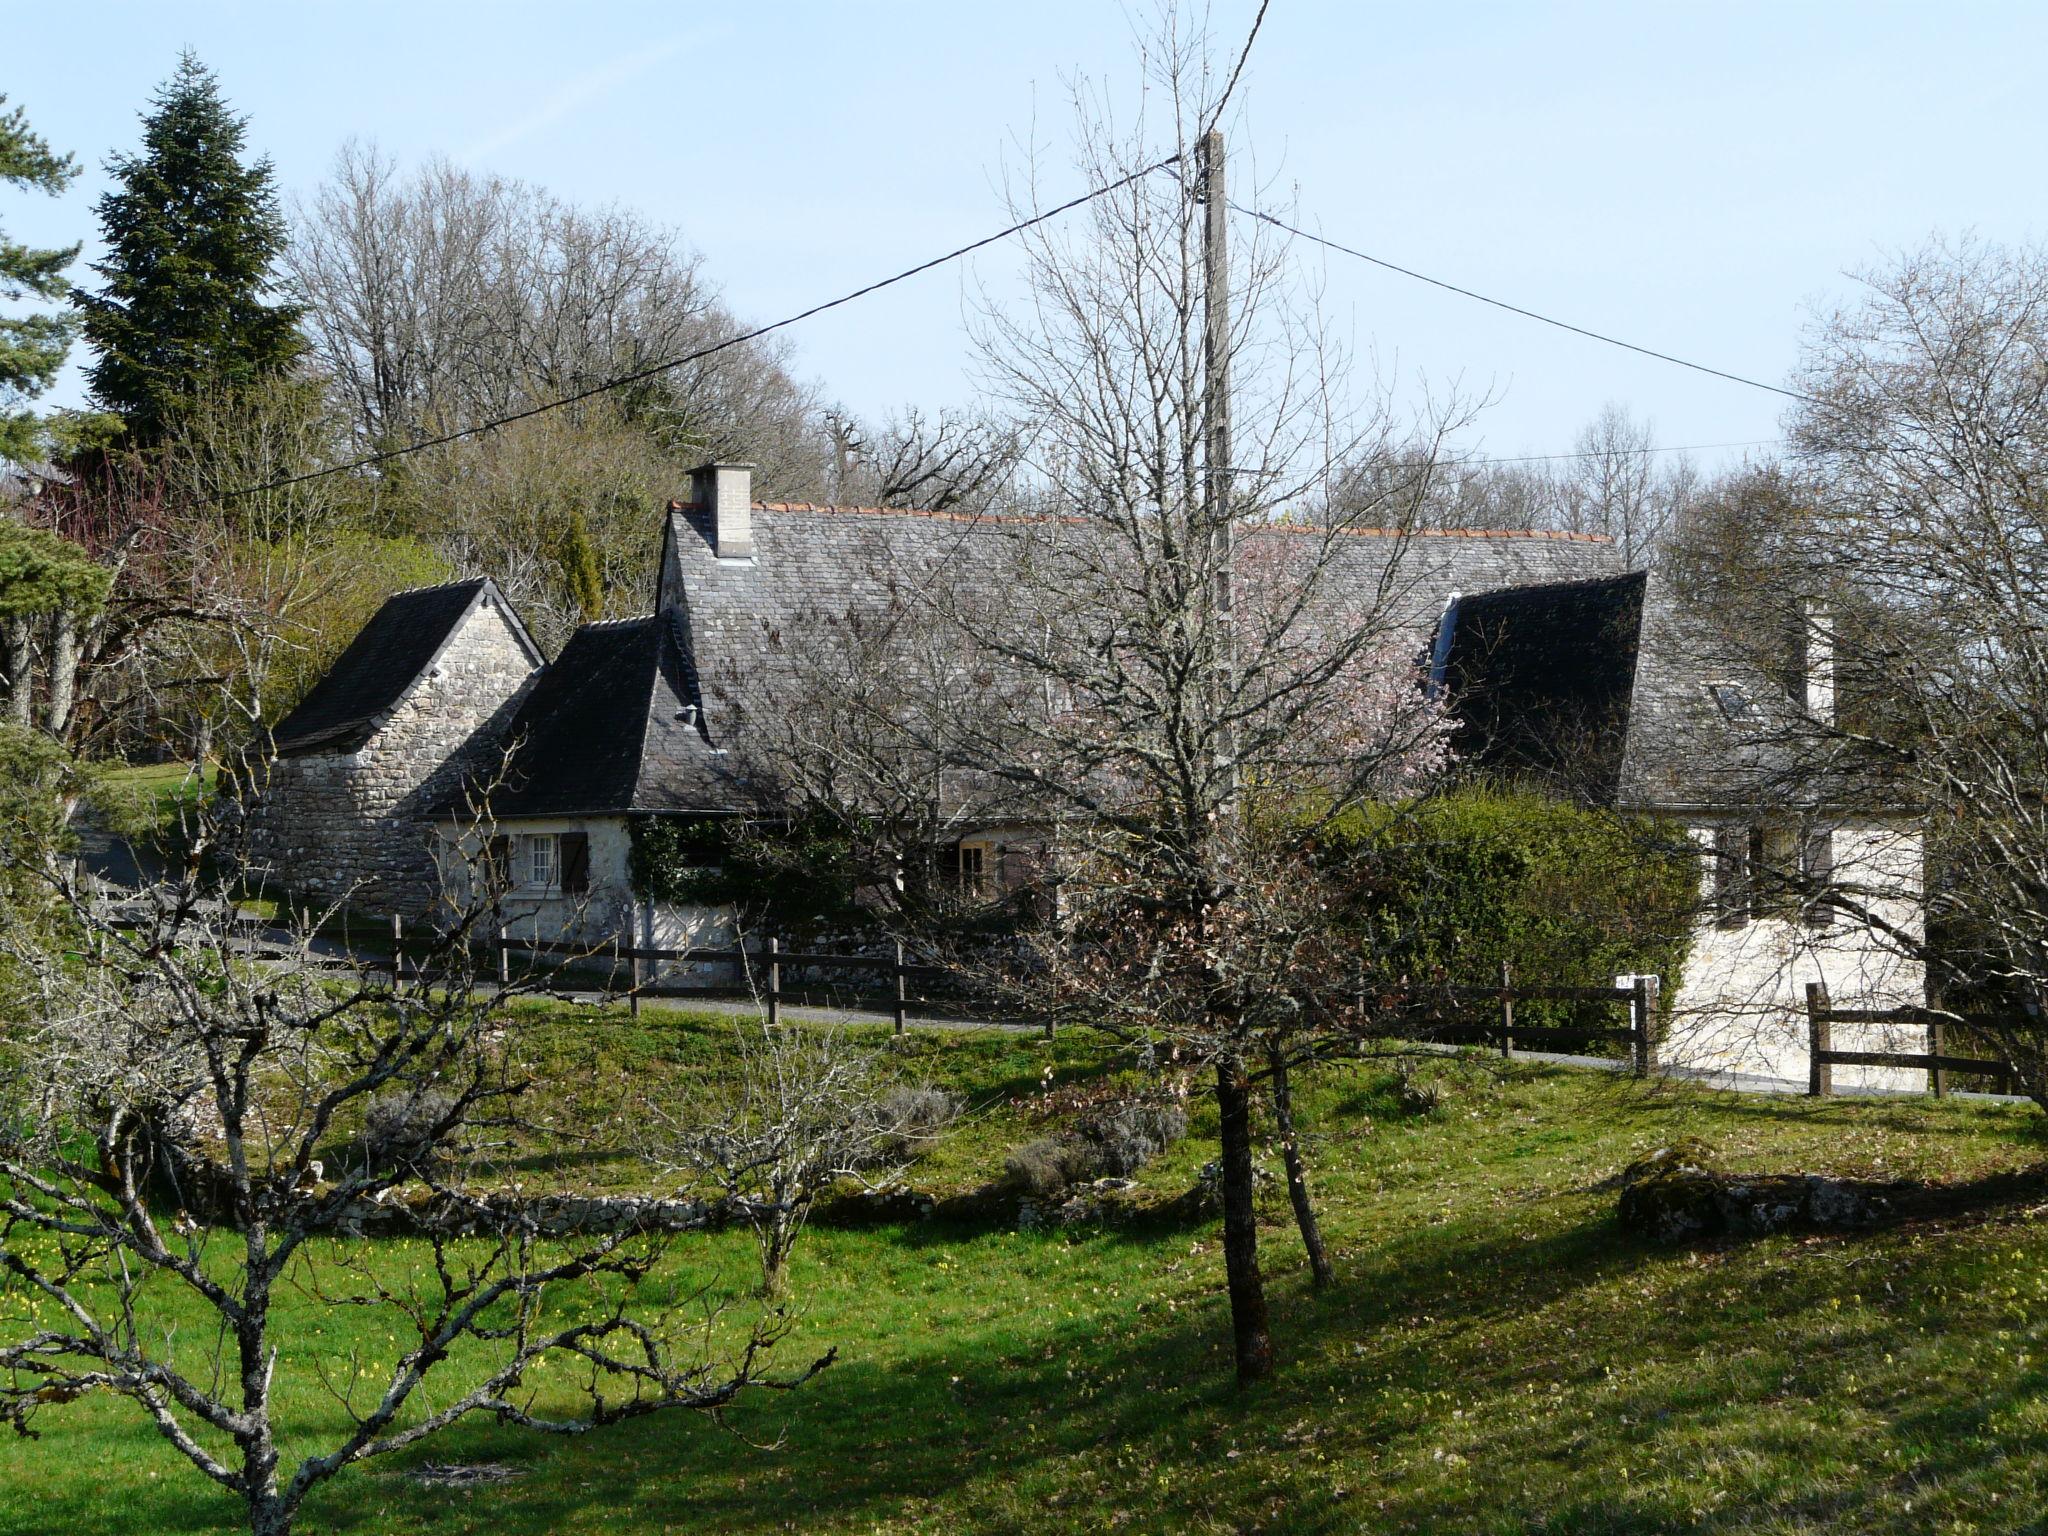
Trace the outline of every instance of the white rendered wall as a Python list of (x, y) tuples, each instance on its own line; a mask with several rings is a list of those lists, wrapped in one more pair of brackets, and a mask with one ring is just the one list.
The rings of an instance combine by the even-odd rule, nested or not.
[[(1726, 927), (1707, 914), (1696, 928), (1681, 987), (1672, 1004), (1663, 1060), (1678, 1067), (1806, 1081), (1811, 1062), (1805, 987), (1814, 981), (1825, 985), (1834, 1007), (1870, 1009), (1919, 1005), (1925, 1001), (1925, 966), (1908, 951), (1923, 937), (1923, 847), (1918, 831), (1903, 825), (1864, 821), (1837, 828), (1833, 839), (1835, 880), (1855, 906), (1868, 908), (1875, 923), (1839, 912), (1828, 927), (1813, 927), (1789, 918), (1761, 917)], [(1924, 1026), (1834, 1025), (1834, 1049), (1925, 1051)], [(1924, 1089), (1927, 1075), (1919, 1070), (1836, 1067), (1834, 1086)], [(1711, 828), (1694, 826), (1690, 833), (1704, 850), (1711, 846)], [(1701, 866), (1711, 880), (1712, 860), (1703, 856)], [(1883, 927), (1895, 928), (1904, 940), (1884, 936)]]

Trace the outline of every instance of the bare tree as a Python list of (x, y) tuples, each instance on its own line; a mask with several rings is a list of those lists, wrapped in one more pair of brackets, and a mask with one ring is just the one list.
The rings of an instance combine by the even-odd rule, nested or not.
[(844, 1179), (875, 1189), (888, 1183), (947, 1125), (958, 1108), (948, 1094), (903, 1083), (883, 1048), (863, 1046), (836, 1028), (742, 1024), (732, 1034), (739, 1068), (736, 1094), (700, 1091), (680, 1108), (650, 1102), (646, 1111), (653, 1134), (649, 1157), (657, 1164), (707, 1180), (754, 1232), (759, 1246), (764, 1297), (784, 1292), (787, 1260), (818, 1198)]
[[(416, 1443), (475, 1413), (547, 1433), (574, 1433), (663, 1410), (717, 1410), (752, 1388), (794, 1388), (831, 1362), (775, 1374), (768, 1356), (792, 1325), (785, 1312), (734, 1308), (707, 1288), (674, 1304), (642, 1299), (641, 1286), (663, 1261), (664, 1239), (649, 1221), (628, 1216), (596, 1231), (554, 1220), (490, 1168), (490, 1147), (514, 1121), (523, 1088), (498, 1040), (507, 1023), (477, 980), (470, 941), (491, 919), (487, 900), (459, 908), (413, 975), (403, 980), (325, 957), (305, 926), (252, 948), (227, 889), (193, 874), (112, 907), (66, 871), (7, 842), (8, 875), (37, 883), (64, 933), (12, 922), (0, 934), (7, 1039), (0, 1085), (0, 1262), (33, 1318), (0, 1348), (0, 1414), (26, 1435), (43, 1415), (90, 1393), (127, 1399), (199, 1471), (242, 1501), (251, 1532), (279, 1536), (293, 1528), (307, 1494), (351, 1465)], [(384, 1316), (403, 1343), (390, 1364), (335, 1358), (326, 1343), (288, 1324), (279, 1302), (287, 1294), (358, 1316)], [(384, 1266), (360, 1229), (398, 1211), (433, 1255), (424, 1268)], [(308, 1372), (324, 1384), (345, 1420), (334, 1432), (288, 1421), (283, 1380)], [(212, 1320), (196, 1339), (162, 1311), (167, 1290)], [(286, 1448), (317, 1431), (327, 1442), (290, 1460)], [(210, 816), (194, 835), (203, 853), (215, 824)]]
[(1656, 446), (1653, 426), (1612, 402), (1576, 436), (1571, 451), (1526, 459), (1451, 458), (1433, 467), (1423, 515), (1429, 526), (1444, 528), (1537, 529), (1593, 534), (1613, 539), (1629, 569), (1661, 565), (1666, 539), (1703, 492), (1698, 467), (1683, 453), (1667, 455)]
[[(2048, 472), (2048, 256), (2040, 249), (1937, 242), (1865, 277), (1861, 300), (1820, 319), (1809, 336), (1792, 426), (1808, 537), (1787, 604), (1825, 603), (1784, 614), (1779, 629), (1818, 644), (1840, 635), (1835, 707), (1804, 722), (1816, 745), (1803, 768), (1838, 803), (1886, 804), (1925, 813), (1927, 932), (1881, 921), (1887, 900), (1900, 894), (1879, 881), (1836, 887), (1828, 897), (1880, 926), (1893, 946), (1927, 964), (1931, 983), (1958, 1008), (1973, 1002), (1989, 1015), (1981, 1024), (2039, 1103), (2048, 1100), (2048, 795), (2048, 644), (2040, 617), (2048, 608), (2048, 552), (2041, 487)], [(1920, 879), (1917, 860), (1900, 878)]]
[[(896, 563), (889, 603), (848, 617), (885, 635), (879, 649), (906, 659), (836, 686), (849, 729), (815, 747), (845, 779), (848, 819), (872, 815), (858, 797), (870, 782), (900, 769), (905, 798), (978, 797), (1043, 830), (1055, 916), (1032, 936), (1035, 966), (1003, 973), (1023, 1001), (1123, 1033), (1156, 1061), (1176, 1057), (1211, 1071), (1222, 1130), (1224, 1241), (1238, 1377), (1249, 1383), (1273, 1366), (1253, 1200), (1253, 1107), (1275, 1022), (1264, 995), (1304, 996), (1266, 873), (1282, 866), (1270, 842), (1305, 839), (1318, 821), (1400, 785), (1435, 750), (1440, 723), (1404, 661), (1413, 651), (1412, 575), (1403, 557), (1440, 439), (1457, 412), (1417, 429), (1347, 399), (1346, 365), (1278, 250), (1256, 235), (1231, 264), (1237, 306), (1220, 344), (1236, 382), (1237, 449), (1226, 466), (1206, 453), (1217, 397), (1204, 357), (1203, 209), (1195, 147), (1215, 104), (1202, 38), (1170, 15), (1149, 56), (1145, 116), (1115, 130), (1083, 100), (1079, 163), (1085, 182), (1114, 189), (1027, 241), (1028, 297), (1019, 307), (987, 306), (980, 341), (996, 404), (1019, 430), (1027, 481), (1015, 516), (973, 520), (931, 568)], [(1373, 465), (1337, 496), (1340, 472)]]
[[(376, 147), (350, 143), (337, 158), (333, 179), (299, 213), (286, 267), (321, 371), (342, 398), (364, 448), (396, 448), (690, 354), (740, 329), (678, 237), (618, 208), (581, 210), (533, 186), (434, 161), (407, 178)], [(785, 350), (752, 342), (650, 378), (620, 396), (625, 411), (681, 461), (745, 457), (759, 465), (763, 485), (793, 496), (814, 495), (825, 458), (808, 391), (790, 378)]]
[(1022, 445), (1015, 430), (989, 418), (941, 410), (929, 415), (913, 406), (872, 431), (842, 412), (826, 412), (825, 423), (833, 444), (833, 498), (842, 503), (944, 510), (958, 506), (987, 510), (1003, 503), (1018, 473)]

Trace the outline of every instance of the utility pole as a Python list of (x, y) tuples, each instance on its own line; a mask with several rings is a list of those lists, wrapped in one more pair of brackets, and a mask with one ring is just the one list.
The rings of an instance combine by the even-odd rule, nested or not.
[[(1201, 139), (1198, 146), (1199, 198), (1203, 205), (1204, 313), (1205, 513), (1208, 519), (1214, 596), (1214, 683), (1219, 709), (1227, 709), (1234, 694), (1235, 652), (1233, 613), (1234, 518), (1231, 507), (1230, 313), (1229, 304), (1228, 222), (1224, 136), (1214, 128)], [(1231, 781), (1235, 785), (1237, 770), (1231, 733), (1224, 731), (1222, 745)]]

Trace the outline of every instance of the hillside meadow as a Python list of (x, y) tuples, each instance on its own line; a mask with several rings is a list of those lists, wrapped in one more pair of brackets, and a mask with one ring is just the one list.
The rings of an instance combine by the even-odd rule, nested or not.
[[(349, 1471), (314, 1498), (301, 1529), (343, 1532), (1205, 1532), (1961, 1532), (2036, 1529), (2048, 1484), (2046, 1187), (2022, 1177), (1971, 1199), (1971, 1182), (2032, 1169), (2044, 1152), (2040, 1116), (2027, 1105), (1743, 1097), (1560, 1067), (1470, 1061), (1425, 1064), (1439, 1107), (1418, 1113), (1386, 1063), (1330, 1068), (1304, 1102), (1319, 1198), (1341, 1271), (1335, 1291), (1314, 1295), (1277, 1185), (1263, 1237), (1283, 1366), (1274, 1383), (1246, 1394), (1230, 1386), (1216, 1222), (1182, 1199), (1215, 1145), (1197, 1093), (1189, 1138), (1143, 1170), (1127, 1216), (1109, 1225), (1026, 1231), (986, 1218), (817, 1226), (802, 1241), (791, 1278), (798, 1323), (779, 1353), (792, 1366), (836, 1345), (839, 1361), (799, 1394), (756, 1396), (725, 1418), (659, 1417), (568, 1440), (472, 1422), (404, 1456)], [(1956, 1185), (1952, 1210), (1853, 1237), (1784, 1237), (1690, 1251), (1650, 1248), (1616, 1227), (1612, 1177), (1634, 1158), (1684, 1135), (1710, 1142), (1730, 1168), (1825, 1171)], [(627, 1105), (729, 1067), (729, 1021), (650, 1010), (636, 1026), (618, 1012), (533, 1007), (514, 1014), (505, 1037), (546, 1086), (545, 1110), (573, 1129), (574, 1155), (524, 1158), (535, 1181), (609, 1190), (644, 1180)], [(0, 1443), (0, 1531), (226, 1532), (236, 1511), (120, 1403), (82, 1400), (44, 1415), (41, 1439)], [(933, 1195), (961, 1194), (996, 1176), (1008, 1149), (1045, 1132), (1044, 1093), (1121, 1069), (1105, 1041), (978, 1032), (916, 1034), (904, 1070), (960, 1092), (970, 1111), (910, 1175)], [(313, 1364), (388, 1363), (401, 1347), (382, 1316), (319, 1306), (301, 1289), (287, 1302), (299, 1347), (280, 1364), (284, 1410), (301, 1450), (321, 1448), (346, 1422)], [(745, 1233), (680, 1237), (656, 1287), (671, 1297), (745, 1291), (754, 1259)], [(409, 1474), (426, 1462), (500, 1463), (518, 1476), (467, 1489), (423, 1485)], [(351, 1255), (389, 1281), (426, 1262), (424, 1245), (398, 1240), (352, 1245)], [(197, 1328), (200, 1316), (164, 1292), (158, 1322)], [(0, 1291), (0, 1312), (18, 1329), (23, 1298)], [(568, 1386), (556, 1376), (535, 1383), (544, 1403)]]

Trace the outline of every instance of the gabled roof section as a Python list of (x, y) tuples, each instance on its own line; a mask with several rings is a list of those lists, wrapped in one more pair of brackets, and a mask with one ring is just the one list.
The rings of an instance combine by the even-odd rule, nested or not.
[(1642, 810), (1749, 810), (1796, 792), (1791, 767), (1800, 745), (1798, 713), (1782, 687), (1656, 574), (1637, 572), (1617, 577), (1480, 593), (1460, 598), (1443, 618), (1448, 640), (1441, 680), (1459, 724), (1453, 745), (1468, 767), (1529, 780), (1572, 798)]
[(312, 690), (272, 732), (276, 752), (283, 757), (323, 752), (350, 753), (365, 745), (410, 690), (432, 668), (469, 615), (487, 599), (495, 605), (536, 667), (544, 660), (512, 608), (489, 577), (404, 591), (389, 597)]
[[(505, 780), (487, 797), (493, 818), (567, 817), (723, 809), (721, 755), (706, 733), (688, 658), (688, 640), (675, 610), (652, 616), (584, 625), (533, 687), (506, 730)], [(482, 808), (483, 793), (473, 781), (434, 806), (433, 813), (460, 817)], [(496, 762), (479, 765), (479, 772), (496, 770)]]

